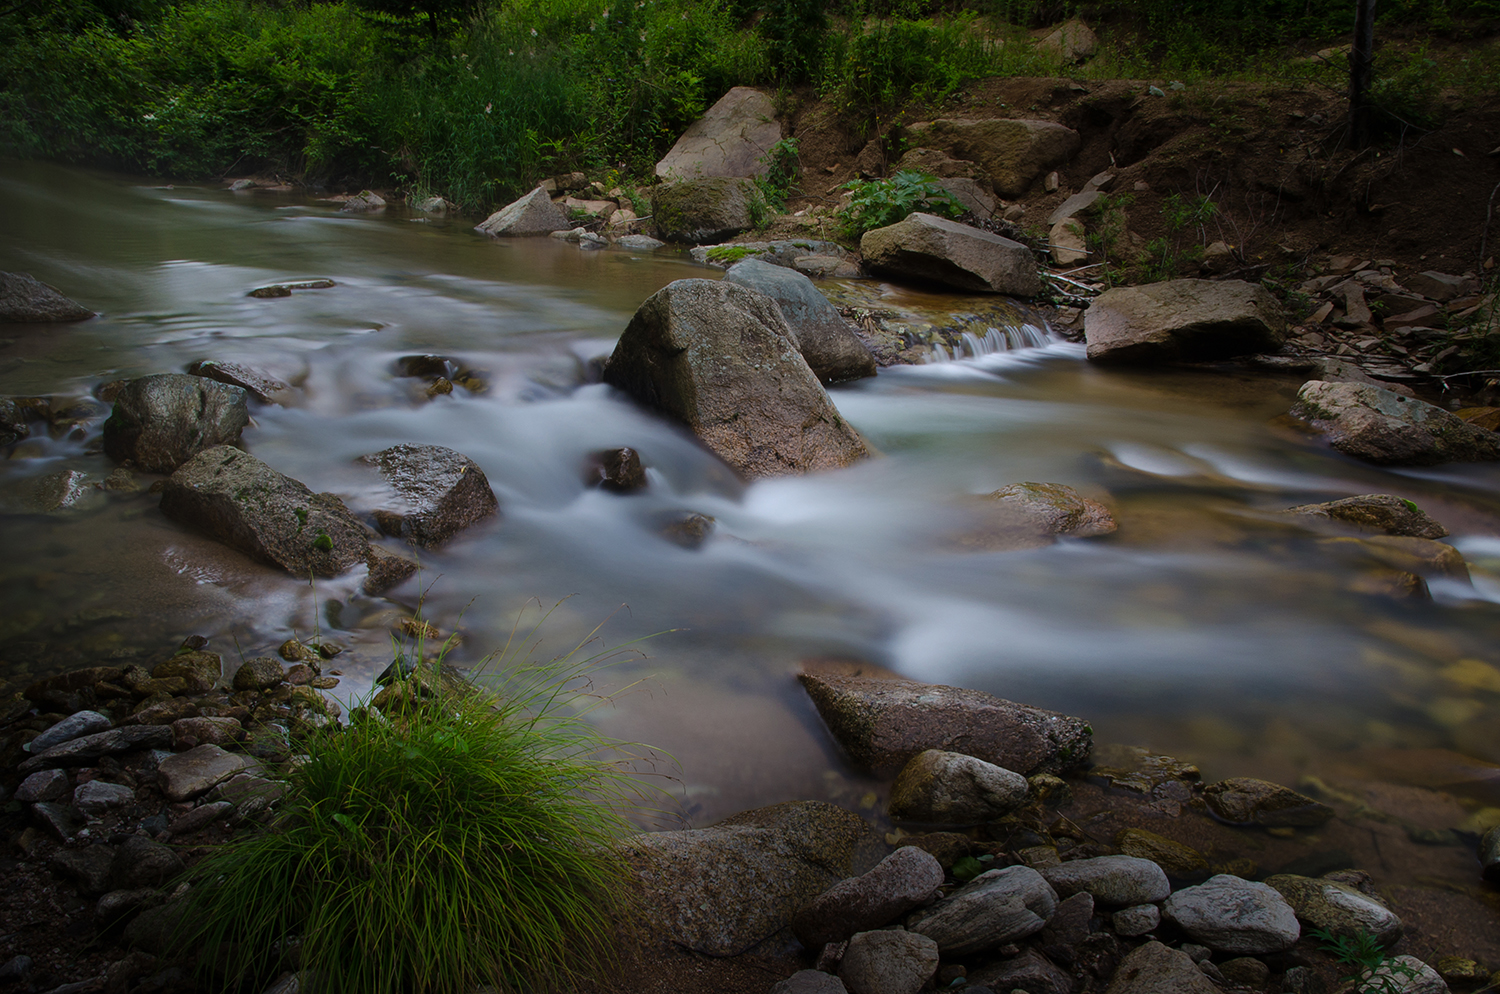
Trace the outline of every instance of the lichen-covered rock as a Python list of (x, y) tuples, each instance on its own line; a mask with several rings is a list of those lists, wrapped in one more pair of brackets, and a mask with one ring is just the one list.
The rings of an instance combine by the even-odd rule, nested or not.
[(1488, 461), (1500, 458), (1500, 433), (1473, 426), (1439, 407), (1373, 385), (1312, 380), (1302, 385), (1291, 413), (1325, 433), (1332, 447), (1346, 454), (1372, 463), (1391, 465), (1430, 465), (1448, 462)]
[(752, 206), (760, 195), (753, 180), (729, 177), (711, 177), (700, 179), (687, 179), (661, 184), (652, 191), (653, 220), (658, 236), (668, 242), (700, 244), (725, 240), (750, 228), (753, 223)]
[(1369, 494), (1314, 504), (1300, 505), (1288, 508), (1286, 513), (1338, 523), (1365, 532), (1371, 532), (1394, 536), (1406, 536), (1432, 540), (1440, 539), (1450, 534), (1445, 527), (1430, 517), (1411, 501), (1388, 494)]
[(563, 211), (553, 203), (546, 191), (539, 187), (491, 215), (483, 222), (476, 226), (475, 230), (493, 237), (547, 235), (554, 231), (569, 229), (571, 225)]
[(776, 119), (775, 104), (770, 96), (750, 87), (733, 87), (700, 118), (688, 127), (663, 159), (656, 164), (655, 175), (665, 181), (714, 177), (749, 177), (765, 175), (769, 168), (768, 154), (781, 138), (781, 128)]
[(1179, 280), (1107, 290), (1093, 301), (1084, 318), (1088, 359), (1100, 363), (1130, 364), (1217, 360), (1245, 354), (1277, 351), (1285, 340), (1285, 319), (1278, 301), (1264, 288), (1244, 281)]
[(911, 144), (944, 151), (954, 158), (977, 163), (993, 181), (995, 193), (1011, 200), (1023, 196), (1035, 181), (1049, 170), (1064, 163), (1080, 148), (1082, 141), (1078, 133), (1060, 124), (1048, 121), (999, 118), (987, 118), (975, 120), (942, 119), (913, 125), (906, 130)]
[(55, 288), (24, 273), (0, 272), (0, 322), (19, 323), (53, 323), (81, 321), (95, 316), (94, 312), (69, 299)]
[(415, 574), (419, 567), (417, 563), (372, 544), (367, 551), (366, 560), (368, 571), (366, 579), (362, 586), (363, 591), (372, 596), (383, 594)]
[(138, 468), (155, 473), (172, 473), (192, 457), (211, 447), (237, 444), (249, 420), (245, 390), (201, 377), (184, 374), (158, 374), (131, 380), (117, 394), (112, 413), (102, 428), (105, 453), (117, 462), (132, 461)]
[(866, 232), (859, 243), (864, 265), (873, 272), (893, 278), (932, 282), (975, 292), (1034, 297), (1042, 288), (1036, 261), (1024, 245), (986, 231), (923, 212), (917, 212), (894, 224)]
[(822, 383), (833, 383), (876, 375), (875, 359), (845, 320), (806, 276), (792, 269), (750, 257), (731, 266), (724, 278), (724, 282), (740, 284), (765, 295), (776, 301), (805, 361)]
[(1381, 945), (1390, 946), (1402, 936), (1403, 921), (1381, 901), (1346, 884), (1332, 880), (1310, 878), (1292, 874), (1279, 874), (1267, 878), (1265, 883), (1277, 890), (1292, 908), (1299, 921), (1310, 927), (1322, 930), (1336, 936), (1357, 939), (1362, 934), (1373, 936)]
[(498, 502), (482, 469), (471, 459), (451, 449), (435, 445), (401, 444), (364, 457), (364, 461), (378, 468), (392, 495), (388, 505), (375, 510), (374, 516), (383, 532), (403, 538), (423, 548), (434, 548), (446, 542), (464, 528), (494, 514), (498, 509)]
[(916, 756), (904, 767), (891, 788), (889, 811), (892, 819), (936, 824), (971, 825), (1000, 819), (1026, 802), (1029, 790), (1026, 778), (1014, 772), (976, 758), (958, 753), (929, 749)]
[(165, 680), (176, 677), (183, 679), (187, 692), (202, 693), (212, 690), (222, 677), (222, 659), (219, 654), (200, 650), (180, 651), (171, 658), (155, 666), (150, 673), (154, 680)]
[(1313, 799), (1283, 786), (1255, 778), (1242, 777), (1228, 779), (1211, 784), (1204, 788), (1203, 795), (1210, 812), (1218, 819), (1236, 825), (1258, 825), (1264, 827), (1315, 827), (1328, 821), (1335, 814), (1331, 808)]

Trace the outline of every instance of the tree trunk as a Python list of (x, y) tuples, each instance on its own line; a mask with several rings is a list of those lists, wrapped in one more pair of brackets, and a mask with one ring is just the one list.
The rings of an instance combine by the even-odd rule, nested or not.
[(1373, 77), (1374, 18), (1375, 0), (1357, 0), (1354, 35), (1350, 58), (1349, 115), (1351, 145), (1357, 148), (1364, 147), (1372, 137), (1371, 107), (1369, 101), (1369, 92)]

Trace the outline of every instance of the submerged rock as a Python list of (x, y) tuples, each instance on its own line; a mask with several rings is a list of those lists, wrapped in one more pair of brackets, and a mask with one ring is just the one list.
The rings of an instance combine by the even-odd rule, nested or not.
[(843, 467), (870, 455), (865, 442), (839, 414), (799, 352), (779, 308), (771, 299), (743, 287), (707, 280), (679, 280), (650, 297), (631, 320), (604, 370), (604, 381), (629, 394), (639, 402), (687, 425), (723, 460), (747, 478), (788, 475)]
[(792, 269), (752, 258), (743, 260), (731, 266), (724, 278), (724, 282), (734, 283), (764, 294), (775, 301), (792, 332), (800, 353), (819, 380), (826, 384), (876, 375), (875, 359), (841, 315), (806, 276)]
[(737, 86), (732, 88), (701, 117), (687, 128), (664, 158), (655, 165), (655, 175), (665, 181), (711, 177), (748, 177), (765, 175), (771, 165), (765, 157), (782, 137), (772, 97), (750, 87)]
[(1279, 304), (1264, 288), (1247, 282), (1182, 279), (1160, 283), (1110, 289), (1096, 297), (1084, 316), (1088, 359), (1108, 363), (1156, 363), (1182, 361), (1206, 361), (1280, 350), (1285, 338), (1285, 319)]
[(364, 457), (363, 461), (377, 467), (385, 481), (395, 494), (395, 505), (375, 510), (374, 516), (381, 530), (387, 534), (403, 538), (423, 548), (434, 548), (444, 543), (466, 527), (497, 512), (498, 502), (482, 469), (471, 459), (452, 449), (434, 445), (401, 444)]
[(1445, 543), (1406, 536), (1378, 535), (1365, 538), (1334, 538), (1321, 540), (1318, 546), (1328, 549), (1354, 551), (1361, 558), (1369, 560), (1387, 569), (1428, 578), (1444, 577), (1468, 582), (1470, 578), (1467, 563), (1457, 549)]
[(1040, 932), (1057, 907), (1057, 894), (1038, 872), (1026, 866), (1013, 866), (985, 872), (908, 921), (908, 930), (933, 938), (944, 955), (961, 956), (979, 952)]
[(1300, 505), (1288, 508), (1286, 512), (1348, 525), (1361, 531), (1381, 533), (1394, 536), (1407, 536), (1433, 540), (1442, 538), (1450, 534), (1446, 528), (1423, 512), (1416, 504), (1408, 500), (1387, 494), (1369, 494), (1314, 504)]
[(474, 229), (492, 237), (546, 235), (554, 231), (569, 229), (571, 225), (562, 210), (553, 203), (546, 191), (539, 187), (491, 215)]
[(86, 503), (92, 497), (97, 496), (98, 491), (90, 481), (86, 473), (76, 470), (63, 470), (41, 478), (34, 487), (31, 496), (31, 507), (44, 512), (54, 512), (75, 509)]
[(999, 550), (1045, 546), (1060, 537), (1075, 538), (1096, 537), (1113, 533), (1118, 527), (1110, 511), (1104, 504), (1083, 495), (1073, 488), (1062, 484), (1026, 482), (1007, 486), (976, 500), (983, 519), (980, 527), (959, 537), (958, 544), (966, 549)]
[(21, 323), (56, 323), (81, 321), (95, 316), (94, 312), (69, 299), (55, 288), (24, 273), (0, 272), (0, 322)]
[(653, 220), (658, 236), (667, 241), (698, 244), (726, 240), (750, 228), (753, 223), (751, 207), (760, 195), (753, 180), (729, 177), (678, 180), (657, 186), (652, 192)]
[(1333, 809), (1311, 798), (1283, 786), (1254, 778), (1238, 777), (1210, 784), (1203, 789), (1203, 797), (1211, 813), (1220, 820), (1235, 825), (1258, 825), (1264, 827), (1314, 827), (1325, 823), (1334, 816)]
[(296, 576), (336, 576), (366, 558), (370, 546), (365, 529), (338, 497), (331, 494), (315, 494), (303, 484), (276, 471), (249, 454), (227, 446), (214, 447), (194, 456), (167, 480), (161, 503), (162, 512), (171, 520), (196, 528), (253, 558), (280, 567)]
[(201, 377), (185, 374), (156, 374), (132, 380), (118, 392), (111, 415), (103, 426), (104, 452), (117, 462), (132, 461), (138, 468), (155, 473), (172, 473), (197, 454), (212, 447), (236, 445), (249, 420), (245, 390)]
[(1036, 261), (1027, 247), (1004, 237), (931, 214), (916, 212), (898, 223), (866, 232), (859, 243), (865, 266), (873, 272), (893, 278), (935, 282), (963, 290), (1034, 297), (1042, 288)]
[(1485, 461), (1500, 458), (1500, 434), (1470, 424), (1434, 405), (1371, 385), (1313, 380), (1304, 384), (1291, 411), (1293, 416), (1309, 422), (1327, 435), (1330, 444), (1341, 452), (1372, 463), (1394, 465), (1428, 465), (1457, 461)]

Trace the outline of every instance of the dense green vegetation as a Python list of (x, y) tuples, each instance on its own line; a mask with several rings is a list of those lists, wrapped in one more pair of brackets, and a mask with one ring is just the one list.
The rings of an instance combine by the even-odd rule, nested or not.
[[(733, 84), (809, 87), (865, 123), (908, 96), (938, 100), (982, 75), (1057, 74), (1059, 63), (1029, 43), (1027, 30), (1082, 12), (1114, 43), (1075, 74), (1099, 77), (1271, 76), (1286, 72), (1285, 47), (1337, 44), (1353, 21), (1351, 0), (1202, 0), (1187, 6), (1170, 0), (1109, 0), (1094, 4), (1038, 0), (844, 0), (829, 5), (811, 0), (213, 0), (21, 0), (0, 10), (0, 151), (192, 177), (270, 169), (336, 182), (369, 182), (443, 194), (471, 208), (505, 197), (548, 173), (573, 168), (640, 176), (686, 124)], [(1441, 85), (1492, 93), (1500, 76), (1496, 56), (1441, 65), (1419, 49), (1387, 58), (1377, 84), (1414, 116)], [(1500, 0), (1395, 0), (1382, 4), (1381, 29), (1455, 33), (1486, 31), (1500, 18)]]

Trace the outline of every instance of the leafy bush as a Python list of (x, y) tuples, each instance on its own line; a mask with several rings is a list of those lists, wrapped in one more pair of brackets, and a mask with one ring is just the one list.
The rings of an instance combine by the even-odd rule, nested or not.
[(853, 195), (838, 214), (846, 236), (857, 240), (867, 231), (897, 223), (912, 213), (919, 211), (950, 217), (960, 217), (966, 210), (937, 184), (933, 177), (914, 171), (901, 171), (887, 179), (867, 181), (856, 180), (846, 184), (845, 189), (853, 191)]

